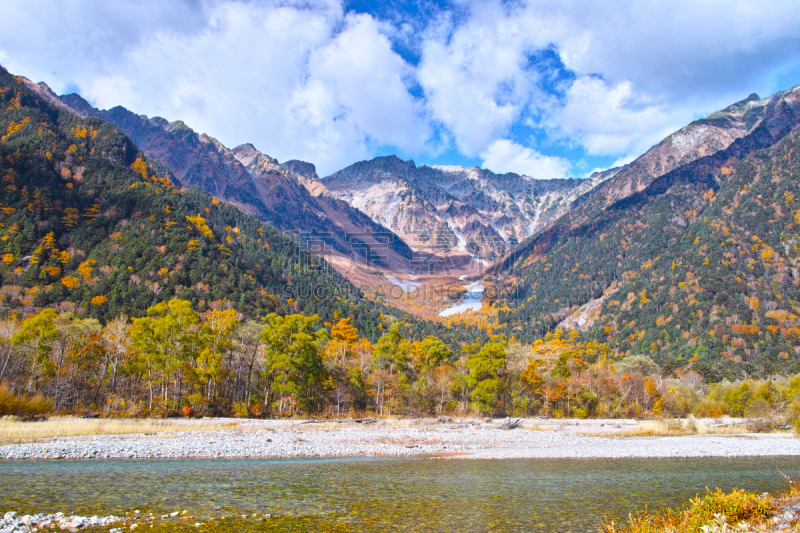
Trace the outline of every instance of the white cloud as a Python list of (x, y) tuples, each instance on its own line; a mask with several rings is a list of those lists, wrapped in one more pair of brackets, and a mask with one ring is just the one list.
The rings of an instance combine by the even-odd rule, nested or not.
[(418, 78), (424, 90), (433, 118), (443, 123), (452, 134), (457, 149), (465, 155), (474, 156), (507, 131), (533, 100), (546, 98), (537, 86), (538, 73), (526, 69), (527, 57), (526, 52), (532, 51), (536, 43), (546, 45), (546, 41), (531, 37), (537, 33), (513, 17), (507, 16), (499, 5), (486, 3), (473, 5), (471, 17), (468, 22), (458, 27), (450, 34), (437, 29), (422, 43), (422, 60), (418, 69)]
[(675, 117), (660, 106), (639, 100), (634, 93), (630, 82), (623, 82), (611, 87), (603, 80), (591, 77), (584, 77), (575, 81), (567, 91), (565, 104), (554, 111), (546, 123), (553, 133), (581, 144), (590, 155), (611, 155), (641, 153), (682, 124), (674, 122)]
[(346, 18), (347, 26), (336, 38), (325, 46), (312, 51), (308, 66), (309, 76), (308, 86), (320, 85), (330, 89), (333, 94), (325, 94), (322, 101), (318, 101), (315, 109), (331, 104), (328, 108), (323, 107), (319, 112), (328, 111), (332, 119), (345, 111), (356, 127), (378, 144), (393, 145), (407, 152), (418, 153), (422, 151), (430, 133), (429, 123), (424, 119), (422, 106), (409, 93), (404, 81), (414, 76), (411, 67), (391, 49), (391, 43), (387, 36), (381, 33), (379, 23), (367, 14)]
[[(528, 173), (529, 167), (553, 176), (570, 168), (529, 148), (506, 141), (517, 128), (528, 127), (551, 138), (544, 146), (561, 145), (579, 149), (576, 160), (587, 155), (629, 159), (699, 115), (717, 110), (757, 90), (763, 97), (793, 74), (800, 81), (800, 13), (794, 0), (771, 0), (762, 2), (625, 0), (531, 0), (524, 4), (499, 0), (462, 0), (448, 8), (424, 8), (435, 15), (429, 22), (403, 14), (387, 20), (346, 11), (344, 0), (189, 0), (98, 3), (92, 0), (37, 0), (4, 4), (0, 27), (0, 60), (10, 71), (50, 83), (58, 93), (75, 86), (91, 101), (104, 107), (122, 105), (139, 113), (181, 120), (230, 146), (249, 141), (278, 159), (299, 158), (315, 162), (323, 175), (392, 147), (419, 160), (446, 151), (449, 140), (460, 154), (500, 164), (495, 152), (507, 145), (516, 155), (503, 162), (504, 169)], [(569, 72), (534, 62), (530, 59), (543, 50), (552, 50)], [(408, 62), (395, 51), (399, 46), (419, 56), (418, 66)]]
[(479, 155), (483, 160), (482, 167), (497, 173), (506, 173), (511, 172), (532, 177), (538, 179), (562, 179), (568, 177), (569, 163), (562, 158), (542, 155), (534, 150), (515, 143), (505, 138), (494, 142)]
[[(191, 31), (177, 31), (168, 39), (139, 9), (113, 11), (114, 18), (80, 5), (78, 11), (95, 14), (69, 28), (56, 25), (59, 12), (67, 12), (65, 3), (50, 0), (52, 16), (37, 25), (27, 13), (19, 11), (16, 22), (41, 30), (25, 34), (15, 30), (13, 39), (0, 37), (0, 50), (13, 59), (12, 48), (20, 54), (20, 61), (3, 59), (12, 71), (50, 82), (59, 93), (74, 83), (89, 101), (103, 107), (124, 106), (136, 112), (183, 120), (194, 129), (218, 138), (229, 147), (249, 141), (279, 160), (297, 158), (315, 162), (321, 174), (331, 173), (357, 160), (370, 157), (376, 147), (391, 145), (412, 154), (423, 151), (431, 132), (424, 108), (408, 91), (405, 83), (413, 77), (413, 69), (392, 50), (386, 34), (391, 31), (368, 15), (346, 15), (338, 2), (312, 4), (220, 2), (193, 13), (191, 4), (167, 14), (157, 13), (153, 4), (142, 5), (168, 33), (190, 12)], [(85, 34), (94, 52), (82, 51), (73, 64), (57, 59), (58, 42), (67, 50), (72, 39), (79, 45)], [(130, 19), (129, 35), (115, 40), (110, 37), (125, 28), (124, 19)], [(97, 35), (90, 30), (96, 26), (108, 30)], [(53, 56), (42, 62), (37, 53)]]
[[(580, 146), (589, 154), (626, 158), (643, 152), (663, 136), (703, 114), (717, 110), (757, 90), (763, 95), (779, 88), (774, 85), (779, 75), (800, 71), (800, 36), (796, 31), (800, 15), (793, 1), (777, 0), (755, 4), (745, 2), (677, 0), (673, 2), (598, 0), (590, 3), (576, 0), (540, 0), (514, 5), (497, 0), (478, 0), (464, 4), (471, 12), (467, 20), (456, 27), (433, 30), (423, 45), (423, 60), (418, 71), (433, 115), (453, 133), (457, 148), (469, 156), (484, 149), (493, 140), (505, 136), (511, 126), (520, 122), (543, 127), (547, 134), (571, 146)], [(561, 102), (546, 98), (538, 85), (549, 73), (532, 73), (525, 64), (529, 53), (552, 46), (567, 69), (575, 75), (574, 82), (566, 82), (566, 95)], [(504, 99), (497, 96), (508, 86), (513, 88)]]

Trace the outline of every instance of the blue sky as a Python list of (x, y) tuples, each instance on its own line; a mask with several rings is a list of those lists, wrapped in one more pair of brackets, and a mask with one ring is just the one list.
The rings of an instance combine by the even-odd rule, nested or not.
[(101, 109), (121, 105), (139, 113), (182, 121), (231, 147), (247, 142), (279, 160), (301, 159), (315, 163), (323, 176), (359, 160), (390, 154), (428, 164), (480, 165), (497, 172), (515, 172), (539, 178), (583, 177), (593, 170), (630, 161), (680, 126), (756, 92), (763, 96), (800, 84), (800, 13), (794, 1), (665, 0), (395, 1), (284, 0), (274, 1), (216, 0), (123, 0), (101, 4), (93, 0), (34, 0), (4, 4), (0, 30), (0, 63), (14, 73), (48, 83), (57, 93), (78, 92)]

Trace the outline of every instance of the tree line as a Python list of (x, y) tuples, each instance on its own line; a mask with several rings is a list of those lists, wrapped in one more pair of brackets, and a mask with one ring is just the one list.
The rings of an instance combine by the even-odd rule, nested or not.
[(720, 416), (724, 415), (768, 417), (800, 411), (800, 377), (707, 384), (698, 373), (678, 371), (668, 377), (651, 358), (641, 355), (618, 358), (607, 345), (559, 330), (530, 345), (492, 334), (486, 342), (467, 343), (456, 350), (434, 335), (414, 339), (406, 323), (382, 315), (381, 336), (373, 343), (361, 335), (348, 316), (325, 322), (316, 315), (291, 314), (249, 319), (221, 300), (200, 314), (187, 300), (173, 299), (150, 307), (142, 318), (120, 316), (104, 325), (95, 319), (52, 308), (0, 322), (0, 414), (82, 413), (91, 412), (122, 416), (223, 416), (256, 417), (393, 415), (398, 416), (485, 415), (498, 416), (599, 417)]

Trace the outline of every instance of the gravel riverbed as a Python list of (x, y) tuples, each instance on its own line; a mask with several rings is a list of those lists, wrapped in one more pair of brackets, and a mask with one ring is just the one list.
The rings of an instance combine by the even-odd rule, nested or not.
[(74, 459), (123, 458), (304, 457), (434, 455), (457, 458), (483, 458), (696, 457), (773, 456), (800, 455), (800, 439), (794, 433), (722, 434), (647, 437), (614, 435), (636, 429), (638, 422), (631, 420), (587, 420), (583, 421), (523, 420), (516, 429), (502, 430), (505, 420), (466, 419), (442, 422), (433, 419), (392, 421), (382, 420), (371, 423), (316, 421), (231, 421), (231, 429), (212, 431), (191, 430), (149, 434), (104, 435), (74, 437), (52, 437), (35, 442), (0, 445), (0, 459)]

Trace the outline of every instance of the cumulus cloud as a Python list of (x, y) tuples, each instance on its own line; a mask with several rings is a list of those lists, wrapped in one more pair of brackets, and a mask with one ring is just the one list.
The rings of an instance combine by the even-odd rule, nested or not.
[[(776, 79), (800, 68), (800, 36), (795, 32), (800, 14), (787, 0), (753, 3), (716, 0), (699, 3), (689, 0), (672, 2), (545, 0), (517, 4), (480, 0), (466, 4), (471, 12), (466, 21), (448, 29), (432, 32), (424, 46), (419, 75), (433, 115), (453, 133), (456, 146), (467, 155), (479, 151), (521, 121), (570, 146), (581, 147), (590, 155), (626, 158), (640, 154), (668, 133), (703, 114), (722, 108), (756, 90), (764, 94), (777, 90)], [(528, 60), (538, 50), (553, 48), (571, 77), (552, 88), (558, 99), (540, 89), (551, 73), (533, 70)]]
[(722, 108), (755, 90), (764, 96), (792, 79), (800, 80), (800, 13), (793, 0), (771, 0), (762, 2), (625, 0), (530, 0), (526, 2), (464, 0), (443, 8), (425, 4), (425, 12), (390, 13), (391, 6), (371, 13), (355, 13), (341, 0), (188, 0), (97, 3), (91, 0), (40, 0), (7, 4), (0, 19), (0, 63), (13, 72), (50, 83), (58, 93), (77, 88), (92, 103), (106, 108), (121, 104), (139, 113), (181, 120), (231, 146), (248, 141), (280, 160), (295, 158), (313, 161), (324, 175), (358, 160), (394, 149), (419, 161), (454, 150), (464, 159), (480, 157), (495, 170), (546, 176), (566, 175), (578, 166), (507, 139), (547, 137), (538, 150), (569, 150), (575, 161), (594, 158), (630, 160), (668, 133), (701, 115)]
[(575, 81), (567, 91), (564, 105), (554, 110), (547, 123), (551, 131), (565, 138), (581, 144), (590, 155), (610, 155), (640, 153), (681, 125), (675, 122), (674, 114), (669, 113), (661, 105), (654, 105), (637, 97), (634, 93), (630, 82), (623, 82), (611, 87), (604, 80), (585, 76)]
[[(52, 0), (52, 16), (37, 25), (26, 12), (20, 11), (16, 22), (42, 30), (27, 36), (9, 24), (0, 44), (7, 69), (50, 82), (58, 92), (76, 86), (89, 101), (104, 107), (122, 105), (139, 113), (183, 120), (194, 129), (215, 136), (230, 146), (251, 141), (267, 153), (282, 160), (297, 158), (315, 162), (321, 173), (333, 172), (359, 158), (368, 158), (377, 147), (389, 145), (410, 153), (421, 153), (431, 133), (423, 105), (406, 89), (414, 70), (392, 49), (388, 34), (391, 30), (369, 15), (345, 14), (340, 3), (281, 2), (261, 4), (234, 2), (183, 6), (174, 12), (162, 13), (154, 3), (108, 13), (81, 6), (79, 10), (94, 15), (67, 28), (56, 24), (59, 12), (67, 12), (66, 5)], [(92, 42), (71, 63), (57, 56), (58, 44), (75, 40), (79, 48), (85, 35)], [(111, 38), (125, 27), (129, 35)], [(44, 61), (37, 57), (39, 51), (52, 56)], [(103, 29), (99, 35), (89, 29), (95, 25)]]
[(317, 113), (328, 110), (331, 120), (345, 112), (356, 127), (376, 143), (395, 146), (407, 152), (421, 153), (430, 134), (430, 126), (425, 118), (423, 106), (408, 92), (407, 81), (413, 78), (413, 70), (402, 58), (391, 50), (391, 40), (381, 32), (380, 23), (365, 14), (346, 18), (347, 26), (337, 37), (325, 46), (313, 51), (308, 64), (309, 79), (306, 86), (324, 87), (332, 92), (316, 104), (314, 111), (322, 104), (330, 105)]
[(505, 173), (512, 172), (538, 179), (562, 179), (568, 177), (569, 163), (564, 158), (543, 155), (530, 148), (525, 147), (506, 139), (501, 139), (494, 142), (483, 151), (480, 155), (483, 161), (483, 167), (497, 173)]
[(547, 45), (546, 40), (531, 38), (536, 34), (514, 17), (509, 15), (498, 5), (486, 3), (473, 5), (470, 19), (449, 33), (434, 32), (422, 43), (422, 58), (418, 70), (419, 81), (424, 90), (433, 118), (444, 124), (453, 137), (458, 150), (468, 156), (475, 156), (499, 137), (503, 136), (526, 109), (532, 101), (547, 99), (537, 85), (538, 73), (528, 67), (528, 53), (533, 51), (536, 44)]

